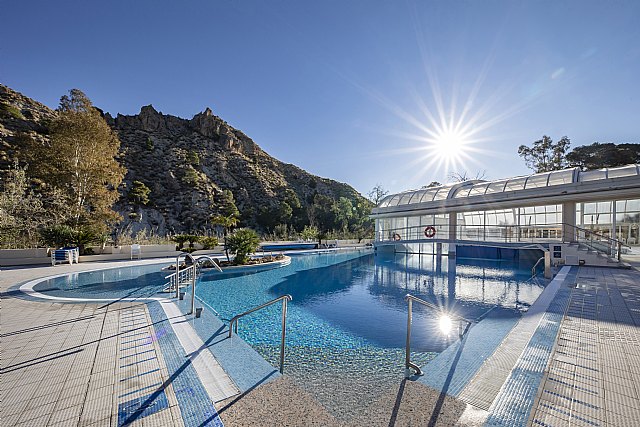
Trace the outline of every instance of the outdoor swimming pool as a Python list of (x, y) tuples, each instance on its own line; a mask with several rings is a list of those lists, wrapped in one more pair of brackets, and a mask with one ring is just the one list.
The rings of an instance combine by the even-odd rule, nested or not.
[[(324, 405), (335, 413), (345, 414), (357, 408), (362, 395), (374, 396), (403, 378), (407, 312), (404, 296), (409, 293), (470, 319), (481, 319), (489, 313), (513, 324), (524, 309), (536, 300), (544, 288), (544, 284), (531, 280), (531, 262), (520, 264), (504, 261), (438, 258), (430, 255), (375, 255), (370, 251), (330, 252), (308, 255), (293, 255), (290, 266), (260, 273), (224, 278), (212, 271), (204, 275), (197, 291), (198, 297), (217, 310), (225, 322), (235, 315), (281, 295), (290, 294), (293, 298), (288, 309), (285, 373), (291, 376)], [(240, 319), (239, 335), (274, 365), (278, 366), (280, 335), (280, 303)], [(412, 360), (423, 366), (458, 338), (456, 329), (448, 337), (439, 332), (438, 317), (433, 310), (415, 306), (413, 319)]]
[[(284, 294), (293, 295), (288, 310), (285, 372), (333, 413), (348, 417), (358, 415), (363, 408), (362, 395), (370, 401), (403, 378), (407, 307), (404, 296), (409, 293), (470, 319), (497, 319), (506, 325), (496, 335), (496, 343), (521, 315), (522, 311), (536, 300), (544, 288), (544, 284), (531, 279), (531, 263), (439, 257), (428, 255), (376, 255), (370, 250), (355, 251), (334, 251), (292, 256), (291, 264), (282, 268), (251, 274), (222, 274), (212, 271), (204, 273), (198, 283), (197, 296), (207, 305), (215, 309), (226, 324), (233, 316)], [(35, 285), (35, 290), (59, 297), (108, 298), (141, 298), (157, 296), (165, 282), (166, 271), (159, 271), (162, 264), (155, 264), (74, 274), (50, 279)], [(274, 366), (278, 367), (281, 326), (280, 303), (240, 319), (239, 335)], [(425, 307), (414, 306), (412, 345), (412, 360), (424, 367), (458, 338), (456, 329), (447, 337), (439, 331), (437, 313)]]

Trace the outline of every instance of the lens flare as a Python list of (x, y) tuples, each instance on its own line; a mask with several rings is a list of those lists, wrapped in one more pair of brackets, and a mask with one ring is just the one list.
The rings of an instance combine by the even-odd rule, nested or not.
[(439, 320), (439, 328), (443, 335), (449, 335), (453, 327), (453, 323), (451, 318), (450, 317), (446, 315), (442, 315)]

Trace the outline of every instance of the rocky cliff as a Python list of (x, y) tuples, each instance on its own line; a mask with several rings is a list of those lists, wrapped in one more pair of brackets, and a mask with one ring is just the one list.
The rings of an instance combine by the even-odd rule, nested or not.
[[(304, 211), (317, 193), (336, 198), (343, 196), (355, 202), (362, 202), (362, 197), (349, 185), (313, 175), (291, 164), (284, 163), (268, 155), (253, 140), (218, 117), (208, 108), (191, 119), (185, 119), (160, 113), (150, 105), (141, 108), (140, 114), (129, 116), (104, 114), (105, 121), (119, 134), (121, 145), (119, 160), (128, 170), (120, 191), (123, 196), (115, 207), (126, 218), (132, 218), (129, 225), (134, 229), (149, 228), (158, 234), (200, 231), (210, 227), (209, 217), (218, 211), (223, 190), (230, 190), (242, 215), (242, 224), (256, 227), (259, 213), (280, 204), (285, 190), (290, 189), (296, 193)], [(19, 154), (21, 139), (27, 136), (46, 140), (48, 136), (48, 124), (55, 115), (55, 111), (5, 86), (0, 85), (0, 169), (5, 170)], [(141, 181), (151, 189), (150, 202), (144, 206), (133, 206), (126, 196), (134, 181)]]

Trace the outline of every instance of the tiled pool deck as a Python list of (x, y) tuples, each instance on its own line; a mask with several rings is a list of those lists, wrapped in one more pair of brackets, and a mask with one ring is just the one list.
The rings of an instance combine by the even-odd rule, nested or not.
[[(203, 329), (204, 322), (191, 323), (205, 342), (189, 352), (172, 331), (175, 327), (157, 302), (64, 303), (21, 298), (14, 285), (36, 278), (128, 263), (103, 263), (2, 270), (0, 274), (0, 423), (4, 426), (94, 426), (147, 425), (203, 426), (210, 425), (245, 426), (309, 425), (338, 426), (470, 425), (599, 426), (640, 425), (640, 355), (640, 271), (577, 267), (563, 277), (556, 293), (543, 310), (524, 318), (521, 324), (502, 324), (497, 313), (472, 329), (466, 342), (454, 344), (442, 358), (424, 371), (428, 374), (417, 381), (404, 381), (371, 404), (367, 417), (345, 422), (333, 416), (286, 377), (280, 378), (264, 365), (251, 375), (241, 376), (245, 355), (224, 366), (242, 393), (222, 401), (212, 400), (191, 360), (196, 353), (209, 348), (212, 356), (222, 361), (248, 350), (219, 334), (224, 328), (221, 322), (216, 333)], [(503, 348), (490, 355), (476, 336), (492, 324), (503, 329)], [(501, 386), (484, 382), (490, 367), (499, 367)], [(478, 410), (451, 396), (458, 396), (469, 403), (477, 393), (484, 393), (477, 403)], [(530, 338), (518, 340), (524, 329), (530, 330)], [(208, 324), (216, 319), (207, 312), (204, 319)], [(447, 395), (438, 390), (446, 386)]]

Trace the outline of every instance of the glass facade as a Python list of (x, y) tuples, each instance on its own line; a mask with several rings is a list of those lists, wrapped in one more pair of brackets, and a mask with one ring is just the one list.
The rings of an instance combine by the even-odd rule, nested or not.
[(610, 238), (614, 238), (628, 245), (638, 245), (640, 237), (639, 233), (640, 223), (640, 199), (632, 199), (628, 200), (619, 200), (615, 202), (615, 207), (613, 201), (601, 202), (581, 203), (576, 205), (576, 222), (578, 226)]
[[(376, 240), (408, 240), (420, 243), (441, 239), (447, 240), (454, 235), (457, 240), (474, 240), (492, 242), (513, 242), (532, 241), (536, 239), (573, 241), (577, 238), (593, 240), (595, 236), (604, 241), (618, 240), (627, 245), (638, 245), (640, 241), (640, 165), (633, 164), (621, 167), (587, 171), (582, 171), (577, 168), (548, 172), (493, 181), (474, 180), (434, 187), (427, 187), (386, 196), (371, 213), (376, 220)], [(449, 215), (455, 215), (456, 230), (449, 230)], [(583, 202), (579, 200), (598, 198), (605, 201)], [(606, 198), (630, 198), (622, 200), (611, 200)], [(563, 213), (563, 206), (572, 211)], [(575, 223), (573, 220), (575, 205)]]
[[(456, 235), (458, 240), (465, 240), (495, 242), (507, 242), (534, 241), (538, 239), (560, 240), (562, 236), (562, 204), (548, 205), (457, 213), (457, 224)], [(640, 241), (640, 199), (615, 201), (615, 210), (613, 201), (602, 202), (576, 203), (576, 226), (589, 230), (606, 237), (617, 239), (628, 245), (638, 245)], [(449, 234), (449, 214), (436, 214), (438, 215), (404, 216), (376, 219), (376, 239), (380, 241), (391, 240), (404, 241), (408, 240), (412, 241), (419, 240), (429, 241), (435, 238), (447, 239)], [(435, 236), (428, 237), (425, 233), (427, 227), (434, 227)], [(615, 225), (615, 237), (613, 230)]]

